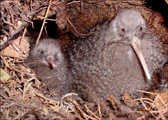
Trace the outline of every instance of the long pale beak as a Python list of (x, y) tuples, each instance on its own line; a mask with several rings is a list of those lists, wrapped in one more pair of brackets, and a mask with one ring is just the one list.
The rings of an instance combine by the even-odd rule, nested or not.
[(46, 60), (50, 69), (52, 69), (56, 68), (56, 62), (54, 62), (54, 57), (52, 56), (47, 56)]
[(141, 42), (140, 39), (134, 36), (131, 42), (131, 45), (135, 52), (139, 60), (143, 70), (148, 83), (151, 83), (151, 75), (149, 71), (149, 69), (145, 60), (144, 56), (142, 52)]

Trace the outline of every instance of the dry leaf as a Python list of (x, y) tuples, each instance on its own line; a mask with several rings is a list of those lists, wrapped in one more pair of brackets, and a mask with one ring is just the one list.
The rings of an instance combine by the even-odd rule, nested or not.
[(6, 70), (0, 69), (0, 81), (4, 82), (10, 79), (10, 75), (5, 71)]
[(111, 105), (114, 109), (115, 110), (117, 111), (121, 109), (120, 108), (115, 97), (112, 95), (110, 95), (107, 100), (109, 101)]
[(134, 107), (136, 104), (134, 100), (128, 93), (124, 93), (124, 95), (122, 97), (123, 102), (128, 106), (130, 107)]
[(113, 1), (114, 0), (106, 0), (105, 3), (107, 5), (112, 5)]
[(13, 43), (3, 50), (1, 51), (1, 55), (6, 56), (17, 58), (23, 59), (27, 57), (30, 49), (29, 47), (30, 45), (28, 41), (28, 37), (23, 37), (23, 39), (20, 38), (22, 37), (18, 37), (17, 39), (13, 41)]

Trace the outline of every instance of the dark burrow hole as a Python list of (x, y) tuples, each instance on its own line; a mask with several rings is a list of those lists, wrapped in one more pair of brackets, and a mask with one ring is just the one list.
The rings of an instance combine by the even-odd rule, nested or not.
[[(55, 18), (55, 17), (52, 16), (47, 19), (51, 19), (50, 20), (46, 20), (46, 22), (42, 33), (41, 38), (54, 38), (56, 39), (60, 36), (61, 32), (58, 27), (55, 21), (54, 22)], [(41, 26), (42, 28), (43, 19), (41, 20), (35, 20), (33, 21), (33, 25), (30, 25), (28, 28), (28, 32), (30, 35), (31, 36), (35, 39), (37, 39), (38, 36), (40, 32)]]
[(150, 8), (155, 11), (156, 11), (162, 14), (164, 18), (164, 23), (162, 24), (165, 24), (168, 28), (168, 4), (164, 1), (166, 0), (146, 0), (146, 7)]

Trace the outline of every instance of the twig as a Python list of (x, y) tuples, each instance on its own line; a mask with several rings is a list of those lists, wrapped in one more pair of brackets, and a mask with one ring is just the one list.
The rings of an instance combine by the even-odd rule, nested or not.
[(89, 35), (87, 34), (80, 33), (72, 23), (68, 17), (67, 20), (67, 21), (73, 29), (75, 33), (75, 36), (79, 37), (80, 36), (84, 36), (82, 37)]
[(100, 104), (98, 104), (98, 110), (99, 118), (102, 119), (102, 116)]
[[(4, 44), (0, 45), (0, 51), (1, 51), (10, 45), (18, 36), (24, 32), (23, 30), (29, 25), (29, 23), (24, 21), (21, 27), (16, 30), (8, 39)], [(38, 8), (40, 9), (38, 9), (34, 11), (30, 11), (32, 12), (28, 13), (27, 18), (28, 16), (30, 20), (34, 15), (42, 10), (43, 9)]]
[(87, 119), (96, 120), (94, 118), (88, 115), (82, 110), (77, 102), (73, 100), (70, 101), (74, 104), (74, 105), (76, 108), (76, 109), (79, 113), (84, 119), (89, 120)]
[(89, 109), (87, 105), (84, 105), (85, 108), (87, 112), (93, 116), (96, 120), (101, 120), (98, 116)]
[(39, 42), (40, 38), (42, 34), (42, 32), (44, 28), (45, 22), (46, 24), (46, 19), (48, 16), (48, 15), (51, 5), (52, 0), (50, 0), (49, 3), (47, 10), (44, 17), (43, 22), (41, 27), (40, 32), (38, 36), (36, 42), (36, 46)]
[(22, 36), (19, 41), (19, 45), (20, 45), (23, 38), (24, 38), (27, 31), (27, 29), (25, 27), (22, 35)]
[(42, 16), (37, 17), (40, 19), (46, 19), (48, 21), (55, 21), (53, 22), (57, 21), (54, 19), (46, 18)]
[(76, 4), (77, 3), (81, 3), (81, 1), (80, 0), (78, 1), (72, 1), (66, 4), (67, 5)]
[(12, 43), (14, 39), (15, 40), (23, 31), (25, 27), (26, 28), (28, 25), (27, 21), (26, 23), (25, 21), (22, 26), (17, 30), (13, 33), (15, 34), (10, 35), (12, 36), (8, 38), (8, 39), (4, 44), (0, 45), (0, 51), (4, 49)]

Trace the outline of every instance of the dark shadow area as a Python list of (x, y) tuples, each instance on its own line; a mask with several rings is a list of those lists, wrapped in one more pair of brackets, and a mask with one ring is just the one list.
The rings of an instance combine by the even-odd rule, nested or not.
[(164, 1), (166, 0), (146, 0), (146, 7), (153, 9), (155, 11), (159, 12), (164, 16), (164, 20), (165, 20), (164, 24), (168, 27), (168, 4)]
[[(55, 18), (54, 17), (50, 17), (47, 19), (52, 19), (50, 20), (46, 20), (46, 23), (44, 28), (42, 34), (41, 38), (48, 37), (54, 38), (58, 38), (61, 32), (60, 31), (55, 21), (54, 22)], [(44, 20), (34, 20), (33, 22), (33, 26), (29, 26), (28, 28), (28, 32), (35, 38), (37, 38), (38, 35), (40, 31), (43, 21)]]

